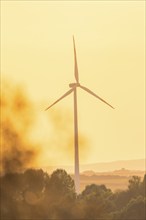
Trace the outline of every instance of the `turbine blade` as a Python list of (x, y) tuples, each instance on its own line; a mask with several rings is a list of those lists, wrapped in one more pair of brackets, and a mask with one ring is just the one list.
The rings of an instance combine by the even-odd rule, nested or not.
[(74, 71), (76, 82), (79, 83), (79, 78), (78, 71), (77, 58), (76, 52), (75, 43), (74, 37), (73, 35), (73, 39), (74, 53), (74, 63), (75, 61), (74, 66)]
[(81, 86), (78, 86), (90, 94), (101, 100), (103, 102), (109, 106), (114, 109), (114, 107), (112, 106), (104, 100), (97, 95), (93, 92), (87, 88), (83, 86), (79, 85)]
[(71, 89), (67, 92), (56, 101), (51, 105), (44, 110), (47, 110), (57, 103), (58, 102), (70, 94), (74, 89)]

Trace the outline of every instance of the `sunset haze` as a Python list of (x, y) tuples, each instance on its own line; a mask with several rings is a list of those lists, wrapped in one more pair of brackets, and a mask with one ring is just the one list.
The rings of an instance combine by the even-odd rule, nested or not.
[(33, 111), (36, 116), (36, 122), (32, 128), (30, 137), (38, 143), (40, 155), (38, 159), (37, 166), (74, 165), (74, 151), (73, 108), (73, 96), (72, 94), (46, 112), (44, 110), (63, 94), (69, 90), (69, 83), (75, 82), (74, 71), (73, 34), (75, 38), (80, 83), (90, 89), (109, 103), (116, 108), (112, 109), (99, 100), (83, 91), (78, 89), (79, 152), (80, 164), (87, 164), (123, 160), (143, 159), (145, 156), (145, 1), (24, 1), (1, 1), (1, 73), (2, 84), (6, 80), (15, 84), (19, 84), (23, 89), (34, 105)]

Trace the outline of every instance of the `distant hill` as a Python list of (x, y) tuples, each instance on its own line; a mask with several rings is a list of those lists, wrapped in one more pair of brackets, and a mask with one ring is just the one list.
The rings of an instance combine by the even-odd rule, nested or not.
[[(96, 163), (92, 164), (88, 164), (80, 165), (80, 172), (88, 171), (95, 172), (109, 172), (117, 170), (121, 170), (123, 167), (126, 170), (132, 170), (137, 171), (135, 170), (141, 171), (145, 171), (146, 169), (146, 160), (144, 159), (138, 159), (136, 160), (122, 160), (110, 162)], [(64, 169), (68, 172), (70, 173), (74, 173), (74, 166), (65, 166), (61, 165), (59, 166), (49, 166), (45, 167), (45, 170), (49, 172), (51, 172), (57, 168)]]
[[(113, 191), (119, 190), (123, 190), (127, 189), (129, 182), (132, 176), (138, 176), (141, 178), (141, 182), (143, 180), (145, 173), (145, 171), (135, 170), (129, 170), (122, 168), (123, 169), (113, 171), (105, 172), (96, 172), (88, 170), (81, 173), (80, 174), (80, 183), (81, 191), (88, 185), (92, 184), (93, 183), (99, 185), (103, 184), (105, 185)], [(71, 174), (72, 178), (74, 179), (74, 174)]]
[(140, 159), (136, 160), (126, 160), (116, 161), (104, 163), (100, 163), (85, 165), (81, 165), (81, 171), (83, 171), (87, 170), (88, 167), (88, 170), (92, 170), (97, 172), (101, 172), (110, 171), (119, 170), (123, 168), (129, 170), (143, 170), (143, 172), (146, 168), (146, 163), (145, 159)]
[(128, 170), (124, 168), (121, 168), (123, 169), (113, 171), (99, 172), (95, 172), (91, 170), (88, 170), (81, 173), (81, 175), (90, 176), (96, 175), (97, 176), (110, 176), (110, 177), (114, 176), (125, 177), (138, 176), (143, 177), (145, 173), (145, 171), (139, 170)]
[[(128, 171), (124, 174), (126, 175), (121, 175), (120, 171), (119, 172), (117, 175), (113, 172), (104, 172), (92, 174), (91, 176), (86, 173), (81, 173), (80, 176), (80, 185), (81, 191), (84, 190), (84, 189), (87, 185), (94, 184), (100, 185), (103, 184), (105, 185), (113, 191), (119, 190), (123, 190), (127, 189), (129, 182), (129, 181), (133, 175), (139, 176), (141, 178), (141, 182), (143, 180), (145, 173), (144, 171), (137, 171), (135, 174), (135, 171)], [(74, 176), (72, 173), (72, 177), (74, 180)], [(120, 175), (118, 175), (119, 173)]]

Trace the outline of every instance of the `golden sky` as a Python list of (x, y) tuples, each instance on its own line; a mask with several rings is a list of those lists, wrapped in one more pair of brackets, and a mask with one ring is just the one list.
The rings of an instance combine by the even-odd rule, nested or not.
[[(43, 110), (62, 95), (69, 89), (68, 84), (74, 81), (74, 64), (72, 34), (75, 36), (80, 82), (115, 107), (115, 111), (92, 96), (78, 89), (78, 105), (79, 131), (83, 137), (80, 144), (80, 157), (81, 163), (92, 163), (96, 162), (144, 158), (145, 152), (145, 52), (145, 16), (144, 1), (52, 1), (1, 1), (1, 48), (2, 52), (1, 61), (2, 79), (6, 78), (22, 84), (31, 98), (36, 104), (36, 110), (38, 114), (38, 121), (33, 136), (37, 137), (43, 146), (42, 158), (39, 163), (50, 164), (73, 164), (73, 142), (70, 140), (71, 153), (70, 157), (66, 152), (65, 142), (69, 143), (61, 130), (68, 132), (73, 136), (73, 95), (67, 97), (47, 112)], [(54, 117), (54, 132), (49, 124), (51, 119), (45, 120), (50, 115)], [(62, 122), (59, 128), (57, 116)]]

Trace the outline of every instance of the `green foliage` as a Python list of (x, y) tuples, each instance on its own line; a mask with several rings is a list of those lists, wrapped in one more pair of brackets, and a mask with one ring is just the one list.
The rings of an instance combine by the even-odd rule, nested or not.
[(145, 174), (142, 182), (141, 183), (140, 189), (140, 193), (143, 197), (143, 194), (146, 198), (146, 174)]
[(129, 181), (129, 186), (128, 184), (129, 191), (134, 192), (138, 192), (141, 185), (141, 178), (138, 176), (133, 176)]
[(39, 191), (41, 192), (44, 188), (48, 182), (49, 181), (49, 177), (47, 173), (46, 173), (42, 170), (41, 169), (39, 170), (29, 169), (24, 172), (23, 177), (24, 185), (25, 185), (27, 190), (33, 191), (35, 192)]
[(102, 197), (107, 198), (105, 197), (111, 196), (112, 193), (110, 189), (107, 189), (105, 185), (101, 185), (91, 184), (92, 185), (87, 185), (85, 189), (82, 193), (81, 196), (84, 197), (90, 198), (94, 197), (92, 198), (98, 197)]
[(92, 184), (87, 186), (86, 187), (85, 189), (79, 197), (81, 201), (82, 199), (82, 203), (84, 207), (85, 216), (90, 219), (95, 218), (101, 218), (111, 209), (113, 205), (111, 201), (109, 200), (111, 199), (113, 194), (111, 190), (106, 188), (106, 186), (104, 185), (100, 185)]
[(137, 220), (144, 220), (146, 216), (145, 211), (146, 202), (145, 191), (146, 177), (142, 180), (138, 177), (132, 177), (129, 181), (129, 185), (127, 190), (114, 193), (104, 185), (99, 185), (93, 184), (86, 186), (82, 193), (76, 196), (73, 179), (63, 170), (59, 169), (53, 172), (51, 176), (42, 170), (29, 169), (22, 173), (10, 173), (0, 177), (1, 183), (1, 215), (2, 219), (66, 219), (97, 219), (126, 220), (130, 219)]
[(65, 170), (57, 169), (57, 170), (53, 172), (50, 178), (50, 180), (47, 186), (47, 190), (58, 195), (58, 196), (62, 195), (66, 196), (64, 195), (70, 194), (75, 192), (74, 182), (70, 176), (70, 175), (67, 174)]
[(118, 219), (116, 220), (121, 219), (121, 220), (123, 219), (140, 220), (145, 220), (146, 214), (146, 209), (145, 211), (146, 203), (146, 199), (141, 196), (136, 197), (138, 198), (132, 198), (126, 206), (124, 207), (118, 212), (113, 213), (113, 219)]
[(49, 205), (49, 210), (46, 212), (49, 213), (45, 216), (48, 217), (48, 216), (51, 218), (68, 218), (71, 216), (70, 211), (72, 208), (74, 201), (76, 197), (75, 190), (74, 182), (72, 178), (67, 173), (65, 170), (57, 169), (57, 170), (53, 172), (46, 186), (44, 193), (44, 204), (47, 204), (46, 210), (47, 208), (48, 210), (48, 203)]

